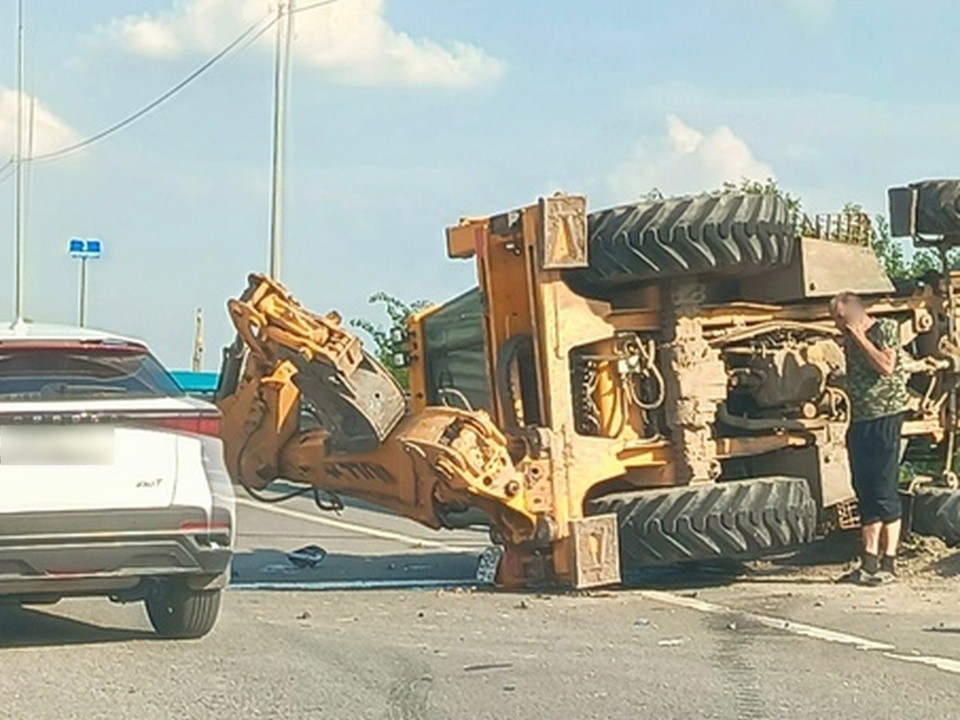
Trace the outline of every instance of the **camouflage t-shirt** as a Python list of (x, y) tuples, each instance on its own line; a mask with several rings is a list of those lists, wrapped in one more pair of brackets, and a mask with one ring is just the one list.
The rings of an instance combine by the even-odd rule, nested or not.
[(904, 368), (898, 326), (895, 320), (884, 318), (876, 321), (866, 332), (867, 338), (881, 350), (892, 348), (897, 352), (894, 370), (889, 376), (882, 375), (871, 366), (865, 353), (856, 341), (847, 334), (845, 338), (846, 371), (848, 390), (852, 406), (851, 411), (853, 421), (872, 419), (897, 414), (906, 410), (907, 398), (907, 374)]

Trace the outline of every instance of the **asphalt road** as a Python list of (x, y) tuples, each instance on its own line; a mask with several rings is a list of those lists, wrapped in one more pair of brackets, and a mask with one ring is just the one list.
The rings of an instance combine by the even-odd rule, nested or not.
[[(351, 507), (341, 518), (318, 517), (306, 501), (268, 510), (243, 504), (236, 584), (226, 595), (222, 620), (212, 635), (202, 641), (168, 642), (153, 639), (140, 606), (117, 606), (101, 600), (82, 600), (0, 614), (0, 718), (383, 718), (401, 720), (412, 718), (955, 718), (960, 716), (960, 601), (956, 578), (926, 576), (872, 591), (831, 582), (829, 576), (771, 572), (735, 582), (721, 575), (665, 576), (666, 590), (638, 589), (566, 594), (502, 593), (470, 589), (407, 586), (469, 582), (485, 538), (474, 532), (435, 534), (394, 518)], [(314, 543), (329, 553), (315, 568), (291, 569), (285, 552)], [(943, 575), (960, 569), (950, 558)]]
[[(324, 589), (343, 588), (356, 589), (418, 587), (470, 583), (475, 580), (478, 556), (489, 544), (486, 532), (466, 530), (436, 532), (407, 520), (354, 504), (339, 515), (319, 512), (310, 499), (297, 498), (279, 505), (264, 505), (241, 496), (238, 500), (238, 550), (234, 563), (234, 586), (246, 589)], [(315, 568), (298, 568), (288, 561), (287, 552), (315, 544), (328, 554)]]

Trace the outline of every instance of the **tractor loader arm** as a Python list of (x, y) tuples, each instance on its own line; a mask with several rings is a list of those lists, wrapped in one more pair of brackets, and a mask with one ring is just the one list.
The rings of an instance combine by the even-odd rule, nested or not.
[(404, 394), (385, 367), (363, 350), (359, 339), (342, 325), (336, 313), (320, 316), (306, 310), (278, 283), (262, 275), (252, 275), (244, 295), (227, 304), (238, 338), (226, 351), (217, 402), (222, 412), (225, 462), (234, 481), (256, 491), (280, 478), (368, 501), (434, 528), (443, 527), (445, 514), (475, 506), (486, 513), (500, 536), (511, 545), (530, 541), (537, 532), (537, 517), (526, 509), (524, 475), (508, 451), (508, 441), (485, 412), (432, 406), (416, 414), (407, 414)]

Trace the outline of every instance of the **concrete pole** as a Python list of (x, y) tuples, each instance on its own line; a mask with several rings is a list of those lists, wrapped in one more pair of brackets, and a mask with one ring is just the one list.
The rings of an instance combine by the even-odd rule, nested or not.
[(273, 140), (272, 157), (272, 180), (271, 187), (269, 276), (279, 281), (281, 272), (281, 252), (283, 205), (283, 182), (286, 112), (289, 78), (292, 25), (294, 11), (293, 0), (279, 0), (278, 11), (274, 74)]
[(17, 78), (15, 184), (15, 292), (14, 311), (16, 320), (22, 320), (24, 316), (24, 272), (25, 268), (24, 227), (25, 222), (24, 211), (25, 196), (24, 185), (23, 110), (24, 75), (24, 45), (23, 0), (18, 0), (17, 11)]
[(79, 300), (79, 327), (86, 327), (87, 307), (87, 264), (88, 258), (82, 257), (80, 261)]

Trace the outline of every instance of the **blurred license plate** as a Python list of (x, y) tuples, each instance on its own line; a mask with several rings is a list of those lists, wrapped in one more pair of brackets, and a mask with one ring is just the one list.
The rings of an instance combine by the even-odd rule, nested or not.
[(69, 426), (0, 426), (0, 464), (7, 465), (105, 465), (114, 463), (114, 435), (112, 427), (86, 426)]

